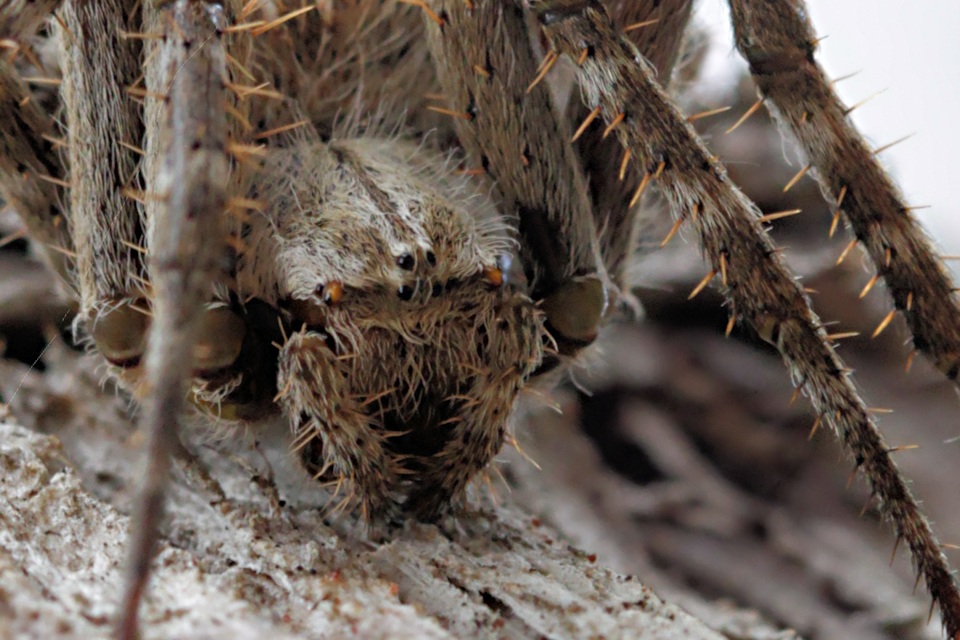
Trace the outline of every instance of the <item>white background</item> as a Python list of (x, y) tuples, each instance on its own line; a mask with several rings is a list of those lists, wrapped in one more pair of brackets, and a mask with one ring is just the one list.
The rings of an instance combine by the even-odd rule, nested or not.
[[(910, 134), (916, 134), (882, 154), (881, 159), (900, 184), (910, 205), (931, 205), (916, 213), (945, 253), (960, 254), (960, 62), (960, 3), (956, 0), (806, 0), (821, 42), (817, 57), (832, 78), (859, 72), (836, 85), (841, 97), (849, 106), (885, 89), (853, 113), (853, 120), (876, 148)], [(729, 66), (742, 63), (734, 49), (725, 0), (700, 0), (696, 15), (700, 24), (708, 25), (713, 33), (713, 48), (706, 71), (712, 78), (729, 81)], [(951, 266), (960, 270), (960, 263), (952, 261)]]

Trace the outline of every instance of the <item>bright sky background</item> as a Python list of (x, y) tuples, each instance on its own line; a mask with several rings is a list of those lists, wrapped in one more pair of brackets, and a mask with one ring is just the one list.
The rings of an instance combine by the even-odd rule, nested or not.
[[(945, 253), (960, 254), (960, 62), (960, 3), (955, 0), (806, 0), (819, 36), (824, 37), (817, 56), (832, 78), (860, 72), (837, 85), (842, 99), (850, 106), (882, 90), (886, 90), (855, 111), (853, 117), (862, 132), (878, 147), (910, 134), (916, 135), (881, 154), (885, 166), (893, 172), (911, 205), (932, 205), (917, 213)], [(713, 54), (707, 72), (723, 76), (725, 68), (740, 60), (733, 48), (725, 0), (700, 0), (697, 16), (700, 22), (716, 30)], [(956, 271), (960, 263), (952, 263)]]

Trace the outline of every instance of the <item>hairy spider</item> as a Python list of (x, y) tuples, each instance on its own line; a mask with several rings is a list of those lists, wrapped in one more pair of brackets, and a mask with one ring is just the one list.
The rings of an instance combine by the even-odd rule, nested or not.
[[(630, 302), (623, 275), (632, 253), (641, 195), (658, 188), (677, 220), (667, 239), (688, 226), (712, 267), (694, 294), (714, 279), (726, 296), (731, 325), (743, 320), (780, 351), (792, 377), (851, 453), (940, 607), (948, 634), (960, 638), (960, 595), (944, 555), (824, 329), (766, 233), (769, 220), (734, 186), (665, 92), (691, 11), (691, 1), (551, 0), (457, 0), (353, 1), (293, 7), (281, 0), (0, 2), (0, 29), (15, 53), (0, 61), (0, 187), (78, 303), (77, 325), (141, 402), (150, 443), (119, 636), (132, 637), (161, 511), (163, 488), (180, 416), (188, 412), (219, 423), (249, 424), (277, 412), (288, 418), (300, 460), (318, 478), (342, 484), (365, 516), (434, 518), (462, 498), (468, 484), (508, 439), (507, 421), (520, 388), (590, 346), (611, 309)], [(953, 287), (898, 192), (855, 130), (814, 57), (816, 42), (801, 0), (730, 0), (738, 48), (748, 61), (764, 103), (799, 142), (827, 199), (846, 217), (897, 306), (876, 331), (882, 331), (899, 309), (913, 332), (913, 343), (954, 381), (960, 372), (960, 333)], [(579, 88), (562, 114), (546, 76), (566, 56)], [(59, 94), (28, 88), (22, 75), (60, 72)], [(52, 11), (44, 53), (38, 58), (27, 42)], [(65, 139), (53, 135), (53, 104), (59, 104)]]

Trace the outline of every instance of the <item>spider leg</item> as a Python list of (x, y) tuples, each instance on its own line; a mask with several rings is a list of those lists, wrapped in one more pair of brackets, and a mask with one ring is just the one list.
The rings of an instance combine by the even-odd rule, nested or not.
[[(639, 202), (631, 203), (642, 176), (631, 163), (623, 161), (625, 151), (616, 136), (606, 135), (606, 128), (593, 111), (594, 106), (587, 106), (575, 91), (570, 97), (566, 110), (568, 120), (579, 134), (573, 146), (587, 175), (597, 230), (600, 236), (600, 248), (607, 271), (621, 289), (626, 290), (625, 271), (637, 245), (637, 236), (640, 229)], [(618, 30), (623, 31), (656, 71), (658, 81), (667, 89), (675, 65), (679, 57), (693, 5), (692, 0), (638, 1), (617, 0), (605, 3)], [(581, 131), (581, 123), (588, 123)]]
[[(13, 60), (16, 51), (0, 56), (0, 197), (17, 212), (23, 221), (29, 234), (40, 246), (45, 259), (66, 284), (73, 285), (72, 244), (60, 206), (66, 173), (57, 152), (53, 124), (16, 70)], [(54, 8), (55, 2), (33, 3), (13, 2), (14, 7), (26, 4), (30, 7), (10, 8), (8, 2), (0, 11), (0, 39), (12, 43), (31, 34), (38, 24)]]
[(181, 0), (168, 4), (144, 3), (145, 30), (163, 37), (153, 41), (158, 50), (150, 56), (147, 68), (148, 101), (145, 120), (147, 138), (152, 144), (147, 151), (147, 186), (153, 195), (148, 199), (149, 233), (149, 265), (153, 310), (145, 366), (147, 394), (142, 422), (148, 434), (147, 462), (134, 516), (127, 579), (120, 612), (118, 638), (135, 638), (138, 604), (143, 594), (156, 544), (171, 453), (175, 448), (197, 333), (212, 284), (222, 277), (227, 260), (225, 211), (230, 183), (229, 138), (226, 107), (231, 104), (227, 86), (227, 47), (226, 20), (222, 5), (198, 1)]
[(913, 346), (927, 355), (954, 382), (960, 385), (960, 305), (951, 278), (900, 192), (878, 162), (875, 154), (847, 117), (850, 112), (837, 97), (828, 78), (814, 58), (817, 41), (802, 2), (778, 3), (730, 0), (737, 47), (750, 64), (750, 70), (772, 113), (800, 144), (827, 201), (843, 213), (887, 286), (897, 309), (904, 315), (913, 335)]
[(435, 0), (427, 9), (428, 40), (447, 99), (453, 109), (460, 142), (497, 184), (506, 213), (517, 213), (522, 256), (534, 299), (542, 299), (549, 328), (563, 353), (571, 353), (593, 340), (607, 306), (606, 277), (601, 263), (586, 180), (570, 143), (571, 133), (555, 109), (547, 83), (540, 82), (525, 16), (518, 6), (508, 2), (464, 2), (460, 0)]
[(137, 279), (143, 275), (144, 252), (140, 205), (131, 195), (138, 191), (138, 160), (132, 149), (138, 148), (143, 133), (136, 105), (125, 92), (139, 73), (140, 42), (122, 37), (136, 16), (127, 16), (128, 3), (120, 0), (93, 3), (66, 1), (59, 14), (63, 47), (61, 97), (66, 110), (70, 172), (70, 227), (77, 253), (76, 264), (81, 318), (100, 350), (112, 363), (126, 367), (140, 362), (149, 318), (133, 307), (145, 295)]
[(281, 349), (278, 382), (278, 401), (294, 422), (292, 426), (296, 445), (307, 469), (322, 477), (331, 466), (334, 475), (349, 480), (349, 498), (359, 501), (364, 516), (389, 515), (394, 505), (390, 499), (390, 486), (396, 483), (395, 472), (389, 464), (383, 442), (383, 435), (378, 433), (370, 418), (349, 394), (349, 386), (336, 365), (338, 356), (327, 346), (325, 336), (315, 332), (303, 331), (291, 335)]
[(54, 10), (61, 4), (62, 0), (5, 0), (0, 6), (0, 39), (12, 39), (21, 38), (34, 32), (39, 26), (41, 22), (51, 15)]
[(795, 379), (804, 385), (814, 407), (836, 432), (867, 477), (886, 518), (894, 523), (896, 534), (907, 542), (917, 567), (941, 611), (950, 636), (960, 633), (960, 593), (940, 544), (895, 463), (871, 415), (849, 377), (849, 372), (834, 350), (800, 287), (779, 257), (760, 220), (755, 206), (727, 179), (723, 169), (660, 88), (633, 45), (618, 34), (600, 4), (588, 0), (546, 0), (532, 6), (554, 51), (579, 59), (584, 46), (590, 53), (576, 69), (586, 102), (598, 106), (606, 123), (616, 122), (616, 133), (647, 181), (655, 179), (674, 212), (695, 227), (705, 254), (715, 268), (703, 284), (718, 274), (733, 315), (745, 317), (763, 337), (777, 347)]

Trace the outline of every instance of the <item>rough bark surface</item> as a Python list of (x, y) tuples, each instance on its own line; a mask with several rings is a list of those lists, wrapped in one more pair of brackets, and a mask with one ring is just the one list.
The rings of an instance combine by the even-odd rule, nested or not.
[[(322, 517), (323, 494), (283, 471), (276, 476), (284, 506), (275, 503), (254, 469), (242, 456), (204, 451), (199, 459), (181, 460), (169, 503), (168, 522), (143, 616), (146, 638), (324, 638), (570, 637), (705, 638), (722, 637), (677, 607), (665, 603), (635, 578), (616, 574), (514, 505), (479, 510), (445, 529), (413, 523), (382, 542), (372, 542), (371, 532), (355, 530), (349, 517)], [(27, 375), (12, 402), (17, 415), (33, 417), (32, 429), (6, 422), (0, 429), (0, 637), (105, 637), (119, 594), (120, 567), (129, 524), (127, 491), (138, 468), (135, 442), (140, 436), (128, 421), (120, 401), (97, 391), (77, 368), (67, 376), (41, 376), (4, 363), (2, 374), (4, 388)]]

